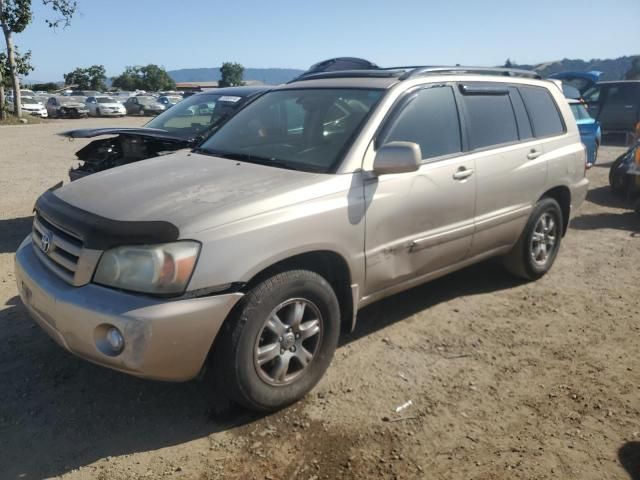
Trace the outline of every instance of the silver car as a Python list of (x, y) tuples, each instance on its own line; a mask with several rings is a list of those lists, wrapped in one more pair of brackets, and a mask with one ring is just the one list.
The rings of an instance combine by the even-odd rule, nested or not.
[(358, 310), (380, 299), (490, 257), (501, 256), (509, 271), (533, 281), (552, 268), (571, 214), (586, 197), (585, 152), (571, 111), (558, 86), (527, 72), (456, 67), (333, 72), (304, 76), (295, 82), (275, 88), (245, 106), (193, 151), (185, 150), (101, 172), (43, 194), (37, 201), (33, 230), (16, 252), (16, 276), (20, 297), (37, 323), (63, 347), (90, 361), (140, 377), (176, 381), (194, 379), (208, 362), (220, 389), (248, 408), (269, 411), (301, 399), (320, 380), (332, 359), (341, 332), (355, 329)]

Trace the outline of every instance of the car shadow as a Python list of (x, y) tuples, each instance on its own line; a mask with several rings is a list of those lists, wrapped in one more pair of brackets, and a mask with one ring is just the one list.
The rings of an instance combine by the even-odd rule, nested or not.
[(579, 230), (614, 229), (630, 232), (632, 236), (636, 237), (640, 232), (640, 215), (634, 212), (626, 212), (624, 213), (604, 213), (589, 215), (583, 215), (573, 219), (570, 224), (571, 228)]
[(384, 299), (362, 309), (358, 314), (356, 329), (352, 333), (342, 336), (340, 346), (350, 343), (402, 320), (406, 319), (419, 312), (455, 298), (493, 292), (512, 288), (521, 285), (523, 281), (508, 274), (496, 258), (466, 268), (422, 285)]
[(31, 231), (33, 219), (33, 216), (8, 219), (0, 219), (0, 253), (11, 253), (15, 252), (22, 241)]
[(626, 470), (629, 475), (630, 480), (640, 480), (640, 442), (636, 441), (631, 441), (626, 443), (619, 449), (618, 454), (619, 461)]
[(598, 188), (590, 189), (587, 194), (586, 200), (597, 205), (607, 207), (625, 209), (630, 208), (630, 202), (626, 200), (624, 195), (615, 194), (609, 186), (603, 186)]
[[(199, 439), (253, 422), (263, 417), (233, 406), (197, 381), (180, 384), (156, 382), (139, 379), (88, 363), (71, 355), (57, 345), (31, 321), (19, 298), (15, 296), (0, 308), (0, 376), (3, 382), (0, 392), (0, 469), (3, 479), (32, 479), (54, 477), (104, 458), (155, 450)], [(360, 312), (356, 330), (342, 339), (341, 346), (348, 344), (423, 310), (456, 297), (479, 294), (518, 286), (520, 282), (507, 274), (496, 261), (488, 261), (407, 291), (371, 305)]]
[(91, 364), (72, 355), (61, 348), (33, 323), (18, 296), (0, 306), (0, 427), (0, 477), (4, 480), (25, 480), (55, 477), (107, 457), (150, 451), (187, 442), (253, 422), (262, 416), (238, 408), (199, 382), (171, 383), (143, 380)]

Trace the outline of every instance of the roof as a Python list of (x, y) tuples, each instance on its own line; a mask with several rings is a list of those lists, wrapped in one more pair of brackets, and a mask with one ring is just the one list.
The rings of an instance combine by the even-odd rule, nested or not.
[(359, 88), (386, 89), (398, 83), (399, 79), (395, 76), (377, 77), (368, 77), (355, 76), (351, 77), (329, 78), (310, 79), (297, 81), (277, 87), (280, 89), (307, 88), (331, 87), (338, 88)]
[(210, 90), (203, 92), (196, 93), (195, 95), (220, 95), (237, 96), (244, 97), (252, 95), (256, 93), (266, 91), (272, 88), (264, 85), (258, 86), (248, 86), (230, 87), (218, 88), (214, 90)]
[(596, 82), (600, 85), (601, 84), (621, 84), (636, 83), (640, 83), (640, 79), (636, 80), (612, 80)]

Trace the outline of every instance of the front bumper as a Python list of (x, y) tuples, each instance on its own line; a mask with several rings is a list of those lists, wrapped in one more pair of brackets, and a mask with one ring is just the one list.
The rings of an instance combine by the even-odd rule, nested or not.
[[(223, 321), (243, 294), (235, 293), (181, 300), (161, 299), (131, 294), (91, 284), (80, 287), (71, 286), (50, 272), (36, 257), (30, 237), (20, 245), (15, 258), (16, 281), (21, 299), (33, 319), (60, 345), (69, 351), (89, 361), (139, 377), (170, 381), (184, 381), (194, 378), (200, 371)], [(116, 356), (105, 354), (99, 347), (106, 326), (113, 326), (119, 329), (124, 338), (124, 350)]]
[(101, 116), (122, 116), (126, 115), (126, 111), (113, 111), (101, 110), (100, 113)]

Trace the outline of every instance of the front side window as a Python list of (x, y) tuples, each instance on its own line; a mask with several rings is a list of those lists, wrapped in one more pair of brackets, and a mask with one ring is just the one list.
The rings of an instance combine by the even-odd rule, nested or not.
[(403, 141), (416, 143), (420, 146), (423, 160), (461, 152), (461, 141), (459, 117), (454, 95), (452, 88), (448, 86), (422, 89), (411, 95), (399, 113), (393, 118), (389, 127), (385, 129), (379, 141), (379, 146), (394, 141)]
[(519, 88), (531, 120), (535, 137), (544, 137), (563, 134), (565, 130), (564, 126), (555, 102), (548, 90), (542, 87), (524, 86)]
[(463, 97), (469, 141), (469, 146), (471, 150), (497, 145), (517, 142), (519, 138), (515, 115), (510, 98), (508, 94), (465, 94)]
[(242, 109), (202, 144), (198, 151), (231, 159), (298, 170), (329, 173), (335, 168), (366, 118), (383, 94), (383, 90), (363, 89), (304, 89), (278, 90), (267, 93)]

